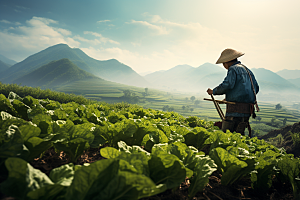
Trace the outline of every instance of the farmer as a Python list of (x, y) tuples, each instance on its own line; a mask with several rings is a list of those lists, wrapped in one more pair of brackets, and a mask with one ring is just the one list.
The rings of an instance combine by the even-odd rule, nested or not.
[(258, 112), (259, 110), (256, 101), (256, 95), (259, 91), (259, 87), (254, 75), (249, 69), (236, 59), (245, 54), (239, 51), (229, 48), (223, 51), (216, 63), (217, 64), (223, 63), (224, 68), (228, 70), (227, 75), (222, 83), (218, 86), (213, 89), (208, 88), (206, 92), (210, 95), (221, 95), (225, 94), (225, 100), (231, 102), (235, 102), (235, 104), (226, 104), (226, 113), (225, 118), (222, 123), (222, 131), (226, 132), (227, 129), (233, 132), (235, 131), (244, 135), (245, 127), (247, 127), (251, 133), (251, 129), (249, 123), (249, 118), (252, 113), (252, 117), (255, 118), (254, 107), (255, 104)]

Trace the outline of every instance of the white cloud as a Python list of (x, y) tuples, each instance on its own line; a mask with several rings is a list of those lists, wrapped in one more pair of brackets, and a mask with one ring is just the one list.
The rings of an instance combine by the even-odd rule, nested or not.
[(11, 22), (7, 20), (0, 20), (1, 23), (11, 24)]
[(100, 41), (100, 43), (104, 43), (104, 44), (108, 42), (112, 44), (121, 44), (118, 42), (105, 37), (98, 33), (90, 31), (84, 31), (84, 34), (89, 34), (99, 38), (101, 39), (96, 41)]
[(155, 30), (158, 35), (166, 35), (170, 33), (170, 30), (167, 30), (166, 27), (160, 26), (155, 25), (150, 23), (146, 21), (142, 21), (130, 20), (132, 21), (128, 23), (135, 24), (137, 24), (145, 26), (149, 28), (150, 29)]
[[(31, 19), (26, 21), (25, 25), (18, 26), (4, 31), (0, 31), (0, 46), (5, 46), (5, 49), (1, 49), (1, 52), (14, 55), (16, 60), (21, 60), (33, 53), (35, 53), (50, 46), (60, 43), (65, 43), (72, 47), (79, 47), (81, 43), (77, 41), (70, 37), (72, 35), (71, 31), (51, 26), (52, 24), (57, 25), (58, 23), (57, 21), (50, 19), (38, 17), (34, 17)], [(10, 32), (11, 29), (14, 32)]]
[(111, 22), (111, 20), (99, 20), (101, 21), (97, 21), (97, 23), (102, 23)]
[(63, 35), (68, 36), (72, 35), (72, 32), (68, 30), (60, 28), (54, 28), (54, 29)]
[(11, 22), (7, 20), (3, 19), (5, 20), (0, 20), (0, 23), (10, 24), (21, 25), (21, 23), (17, 22)]

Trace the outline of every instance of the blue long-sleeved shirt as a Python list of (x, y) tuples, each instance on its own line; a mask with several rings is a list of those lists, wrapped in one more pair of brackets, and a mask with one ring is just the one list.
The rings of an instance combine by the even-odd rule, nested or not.
[[(213, 89), (213, 94), (216, 95), (221, 95), (225, 94), (225, 97), (226, 101), (234, 102), (249, 103), (253, 103), (255, 102), (255, 98), (252, 87), (250, 79), (248, 73), (239, 60), (237, 62), (230, 66), (228, 69), (227, 75), (222, 83), (218, 86)], [(226, 113), (226, 116), (239, 117), (246, 117), (250, 116), (250, 114), (242, 113)], [(259, 88), (258, 84), (251, 70), (249, 69), (248, 69), (251, 75), (255, 90), (256, 94), (257, 92), (258, 94)]]

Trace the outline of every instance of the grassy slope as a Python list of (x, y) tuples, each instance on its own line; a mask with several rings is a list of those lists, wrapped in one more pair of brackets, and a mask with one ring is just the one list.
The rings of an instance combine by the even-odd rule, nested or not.
[(79, 80), (92, 79), (98, 79), (95, 76), (81, 69), (73, 63), (68, 59), (64, 58), (57, 61), (53, 61), (37, 69), (30, 73), (19, 78), (14, 81), (17, 83), (21, 83), (24, 85), (36, 87), (38, 86), (43, 87), (52, 88), (59, 85), (63, 85), (71, 82)]

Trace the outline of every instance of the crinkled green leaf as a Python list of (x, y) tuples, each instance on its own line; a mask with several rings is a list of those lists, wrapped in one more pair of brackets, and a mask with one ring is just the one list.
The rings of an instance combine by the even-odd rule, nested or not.
[(96, 148), (100, 147), (106, 143), (107, 143), (107, 141), (103, 135), (102, 134), (101, 128), (99, 127), (102, 127), (98, 125), (93, 132), (94, 138), (93, 142), (90, 144), (91, 148)]
[(16, 116), (21, 118), (25, 120), (28, 120), (28, 116), (27, 112), (29, 108), (30, 110), (30, 107), (24, 104), (24, 103), (17, 99), (14, 99), (11, 103), (14, 108), (16, 112)]
[[(209, 155), (214, 161), (217, 165), (220, 172), (222, 172), (222, 176), (221, 180), (223, 185), (226, 185), (231, 184), (243, 176), (246, 175), (252, 171), (252, 168), (247, 169), (248, 165), (246, 162), (240, 160), (236, 157), (232, 155), (227, 151), (221, 147), (217, 147), (217, 148), (211, 150)], [(252, 165), (254, 166), (254, 159)], [(248, 170), (243, 171), (244, 168)]]
[(22, 98), (18, 95), (15, 93), (11, 91), (8, 96), (8, 99), (11, 100), (17, 100), (21, 101), (24, 99)]
[(115, 158), (119, 157), (121, 153), (116, 149), (112, 147), (107, 147), (100, 149), (100, 153), (102, 157), (107, 158)]
[(80, 200), (87, 199), (99, 199), (103, 200), (124, 199), (132, 199), (132, 200), (154, 195), (164, 191), (166, 189), (164, 185), (156, 186), (151, 179), (141, 174), (138, 174), (134, 168), (130, 164), (124, 160), (114, 159), (106, 159), (95, 162), (90, 165), (86, 167), (82, 167), (75, 172), (74, 180), (73, 181), (67, 192), (66, 197), (67, 200), (76, 199)]
[(52, 169), (49, 175), (49, 178), (56, 184), (57, 184), (65, 186), (70, 186), (74, 177), (74, 165), (73, 163), (69, 163), (61, 166), (57, 168)]
[(261, 154), (255, 159), (256, 163), (255, 167), (255, 171), (251, 174), (252, 188), (263, 191), (263, 190), (267, 190), (271, 187), (272, 183), (272, 176), (275, 172), (273, 170), (274, 166), (278, 163), (276, 158), (279, 154), (271, 150), (270, 150)]
[(50, 134), (51, 134), (53, 130), (52, 129), (52, 123), (51, 125), (52, 120), (50, 116), (46, 114), (40, 114), (42, 113), (35, 115), (32, 120), (32, 122), (38, 126), (41, 130), (41, 134), (45, 135)]
[(41, 131), (40, 128), (33, 125), (25, 124), (27, 125), (21, 125), (19, 128), (20, 131), (24, 141), (26, 141), (30, 138), (32, 137), (36, 137), (40, 135)]
[[(1, 184), (1, 191), (5, 194), (9, 196), (12, 196), (21, 199), (31, 199), (27, 196), (29, 192), (32, 192), (41, 188), (54, 184), (46, 175), (39, 170), (35, 169), (29, 164), (25, 161), (19, 158), (9, 158), (5, 161), (5, 165), (9, 173), (8, 179)], [(48, 195), (49, 197), (49, 193), (45, 190), (46, 194), (43, 195)], [(60, 192), (60, 189), (59, 191), (56, 192)]]
[(12, 115), (15, 115), (16, 111), (15, 110), (8, 99), (2, 94), (0, 94), (0, 111), (3, 111), (8, 113)]
[(22, 154), (23, 148), (23, 143), (24, 141), (21, 135), (20, 131), (16, 125), (12, 125), (4, 127), (2, 125), (0, 132), (0, 166), (4, 160), (9, 157), (14, 157), (19, 156)]
[(22, 102), (31, 108), (33, 108), (37, 105), (39, 105), (39, 101), (36, 99), (30, 96), (27, 96), (23, 98)]
[(151, 179), (158, 185), (159, 184), (165, 184), (168, 189), (173, 188), (178, 186), (185, 180), (186, 176), (186, 170), (185, 168), (179, 159), (174, 155), (162, 152), (156, 155), (151, 154), (151, 158), (148, 162), (148, 163), (150, 174)]
[(277, 166), (280, 170), (280, 171), (290, 182), (292, 186), (293, 191), (294, 199), (299, 199), (300, 197), (300, 178), (299, 180), (300, 174), (300, 160), (296, 158), (289, 158), (288, 156), (284, 156), (283, 158), (279, 160)]
[(2, 121), (9, 119), (15, 119), (17, 118), (8, 113), (3, 111), (0, 112), (0, 118), (1, 116), (0, 120), (4, 120)]
[(169, 142), (168, 140), (168, 143), (181, 142), (185, 142), (185, 139), (183, 135), (182, 137), (182, 135), (175, 132), (171, 132), (168, 138)]
[(169, 140), (168, 139), (164, 133), (160, 130), (153, 127), (153, 130), (146, 135), (145, 135), (141, 144), (141, 145), (146, 147), (144, 148), (148, 151), (150, 151), (152, 148), (154, 144), (164, 143), (168, 143)]
[(27, 147), (30, 153), (26, 158), (27, 161), (31, 161), (35, 158), (41, 157), (40, 156), (41, 154), (47, 150), (52, 146), (52, 141), (47, 139), (48, 138), (42, 138), (44, 139), (37, 137), (32, 137), (25, 141), (26, 148)]
[(148, 162), (150, 158), (151, 157), (146, 155), (146, 154), (139, 152), (129, 154), (122, 152), (118, 158), (124, 160), (125, 160), (134, 167), (137, 171), (137, 172), (146, 176), (149, 177), (150, 174), (149, 169)]
[(50, 100), (46, 105), (45, 108), (48, 110), (53, 110), (60, 109), (61, 108), (61, 104), (59, 102)]
[(150, 153), (146, 151), (139, 146), (134, 146), (136, 145), (131, 146), (127, 145), (124, 141), (122, 141), (118, 142), (118, 144), (119, 150), (124, 152), (127, 153), (131, 154), (132, 153), (136, 153), (141, 152), (149, 156), (150, 154)]
[(193, 146), (200, 150), (201, 149), (206, 145), (205, 142), (207, 138), (211, 135), (207, 130), (201, 127), (196, 127), (192, 132), (188, 132), (188, 133), (184, 135), (185, 140), (185, 144), (189, 146)]
[(52, 120), (56, 121), (57, 120), (65, 120), (67, 119), (67, 115), (66, 115), (65, 111), (61, 110), (62, 109), (58, 109), (54, 110), (54, 111), (51, 115)]
[(189, 188), (189, 199), (192, 199), (195, 195), (198, 192), (203, 190), (209, 181), (209, 178), (212, 173), (217, 170), (217, 166), (214, 162), (209, 156), (204, 156), (206, 157), (197, 157), (197, 162), (194, 169), (194, 175), (191, 180), (191, 184)]

